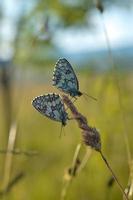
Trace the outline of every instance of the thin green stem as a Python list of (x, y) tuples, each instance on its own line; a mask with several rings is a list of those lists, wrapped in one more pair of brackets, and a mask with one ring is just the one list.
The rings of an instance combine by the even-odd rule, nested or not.
[(27, 151), (24, 151), (19, 149), (9, 150), (4, 149), (0, 149), (0, 154), (5, 154), (9, 153), (15, 155), (20, 155), (31, 156), (35, 156), (39, 154), (37, 151), (29, 151), (31, 150)]
[(102, 152), (103, 151), (99, 151), (100, 154), (107, 167), (111, 173), (113, 177), (120, 189), (122, 193), (126, 200), (129, 200), (127, 194), (125, 192), (123, 187), (120, 183), (112, 169), (105, 157)]
[(78, 144), (75, 151), (72, 163), (71, 169), (71, 173), (67, 175), (70, 177), (66, 180), (65, 180), (63, 188), (61, 192), (61, 200), (65, 200), (67, 197), (68, 190), (73, 179), (74, 175), (75, 172), (74, 172), (77, 160), (78, 159), (81, 148), (81, 144)]
[[(13, 151), (15, 146), (16, 137), (17, 135), (17, 131), (18, 127), (16, 123), (12, 123), (9, 133), (9, 136), (7, 148), (7, 152), (5, 158), (4, 168), (3, 177), (3, 181), (2, 190), (5, 191), (6, 191), (7, 188), (10, 181), (11, 171), (12, 173), (13, 159), (13, 154), (10, 153), (10, 151)], [(3, 194), (3, 199), (7, 198), (5, 197), (7, 196)]]
[(71, 184), (73, 180), (76, 176), (74, 175), (80, 175), (78, 174), (82, 171), (91, 155), (92, 151), (89, 147), (88, 149), (87, 147), (86, 152), (81, 162), (77, 168), (75, 172), (74, 171), (77, 164), (77, 160), (79, 156), (82, 145), (80, 144), (78, 144), (75, 151), (72, 163), (71, 169), (72, 170), (70, 175), (69, 173), (69, 176), (67, 180), (65, 180), (62, 191), (61, 192), (61, 200), (65, 200), (67, 197), (68, 191)]
[(117, 67), (115, 62), (114, 59), (112, 52), (112, 51), (109, 38), (108, 33), (106, 26), (104, 22), (103, 14), (101, 13), (102, 20), (103, 24), (103, 28), (105, 36), (106, 41), (109, 54), (110, 63), (112, 67), (115, 80), (117, 88), (118, 94), (118, 100), (120, 108), (120, 112), (122, 121), (123, 129), (123, 135), (126, 147), (127, 155), (128, 159), (128, 163), (130, 166), (131, 158), (131, 153), (130, 149), (129, 142), (127, 134), (126, 122), (126, 118), (125, 116), (123, 104), (121, 96), (122, 96), (121, 91), (121, 89), (118, 76), (117, 71)]
[(61, 193), (61, 200), (65, 200), (66, 199), (69, 186), (70, 186), (71, 180), (69, 181), (67, 181), (64, 186)]
[(71, 169), (72, 167), (72, 171), (71, 174), (73, 175), (74, 174), (74, 170), (77, 160), (78, 159), (81, 148), (81, 144), (78, 144), (75, 151), (73, 159), (72, 165)]
[(79, 166), (77, 170), (77, 175), (83, 170), (86, 165), (88, 160), (90, 157), (92, 153), (92, 149), (91, 149), (87, 147), (86, 153), (85, 154), (80, 165)]

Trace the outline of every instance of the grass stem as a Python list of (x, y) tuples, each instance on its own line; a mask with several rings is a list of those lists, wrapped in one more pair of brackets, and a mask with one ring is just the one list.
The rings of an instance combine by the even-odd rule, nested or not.
[(104, 21), (103, 13), (100, 14), (100, 15), (102, 19), (101, 20), (103, 24), (103, 29), (107, 45), (108, 52), (109, 54), (109, 58), (110, 62), (113, 72), (116, 85), (118, 94), (118, 100), (120, 109), (120, 113), (123, 127), (123, 130), (122, 130), (125, 143), (127, 155), (128, 160), (128, 164), (130, 165), (131, 159), (131, 153), (130, 149), (129, 142), (127, 134), (126, 121), (126, 116), (125, 116), (123, 104), (122, 99), (122, 94), (119, 80), (118, 76), (116, 63), (115, 63), (111, 47), (108, 33), (106, 25)]
[(111, 173), (113, 177), (120, 189), (122, 193), (126, 200), (129, 200), (127, 194), (125, 192), (123, 187), (120, 183), (113, 171), (107, 160), (103, 154), (102, 151), (99, 151), (101, 156), (107, 167)]

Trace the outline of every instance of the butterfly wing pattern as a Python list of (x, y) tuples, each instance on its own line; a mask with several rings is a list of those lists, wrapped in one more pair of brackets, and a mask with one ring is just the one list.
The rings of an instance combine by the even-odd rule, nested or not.
[(68, 114), (66, 113), (64, 105), (61, 98), (58, 94), (53, 93), (49, 93), (49, 94), (42, 95), (37, 97), (36, 96), (34, 100), (33, 98), (32, 104), (36, 110), (40, 112), (43, 116), (44, 115), (49, 118), (53, 120), (61, 122), (65, 127), (66, 123), (66, 122), (68, 118)]
[(79, 90), (79, 85), (78, 80), (73, 69), (71, 65), (65, 58), (62, 58), (58, 60), (55, 66), (55, 68), (53, 74), (53, 86), (55, 86), (59, 89), (65, 93), (67, 93), (71, 96), (74, 97), (83, 95), (82, 94)]

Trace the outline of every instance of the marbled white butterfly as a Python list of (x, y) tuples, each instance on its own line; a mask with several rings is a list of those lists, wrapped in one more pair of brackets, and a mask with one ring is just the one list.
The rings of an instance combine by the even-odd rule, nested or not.
[(65, 110), (64, 104), (61, 98), (58, 94), (53, 93), (49, 93), (49, 94), (42, 95), (37, 97), (36, 96), (34, 100), (33, 98), (32, 104), (36, 110), (40, 112), (43, 116), (44, 115), (49, 118), (53, 120), (61, 122), (64, 127), (66, 124), (67, 118), (68, 120), (68, 115)]
[(71, 96), (76, 98), (76, 96), (80, 96), (84, 94), (85, 95), (95, 100), (97, 100), (97, 99), (85, 93), (80, 92), (79, 89), (79, 83), (75, 73), (71, 65), (65, 58), (62, 58), (58, 60), (55, 66), (55, 68), (53, 74), (53, 82), (52, 84), (65, 93), (67, 93)]
[(72, 67), (70, 63), (64, 58), (61, 59), (59, 59), (56, 64), (55, 67), (53, 74), (53, 86), (55, 86), (59, 89), (65, 93), (67, 93), (71, 96), (74, 97), (83, 95), (82, 94), (79, 90), (79, 85), (78, 80)]

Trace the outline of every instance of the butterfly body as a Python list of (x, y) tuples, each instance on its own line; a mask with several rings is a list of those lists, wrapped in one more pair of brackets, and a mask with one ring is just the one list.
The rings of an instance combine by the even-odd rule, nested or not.
[(49, 93), (49, 94), (42, 95), (37, 97), (34, 99), (33, 98), (32, 104), (36, 110), (40, 112), (43, 115), (51, 119), (62, 123), (63, 126), (67, 125), (66, 124), (66, 122), (68, 118), (68, 114), (66, 113), (64, 105), (61, 98), (58, 94), (53, 93)]
[(79, 91), (79, 85), (78, 80), (72, 67), (70, 63), (64, 58), (60, 59), (59, 59), (56, 64), (55, 67), (53, 74), (53, 86), (56, 86), (57, 88), (65, 93), (66, 93), (73, 97), (80, 96), (83, 94)]

